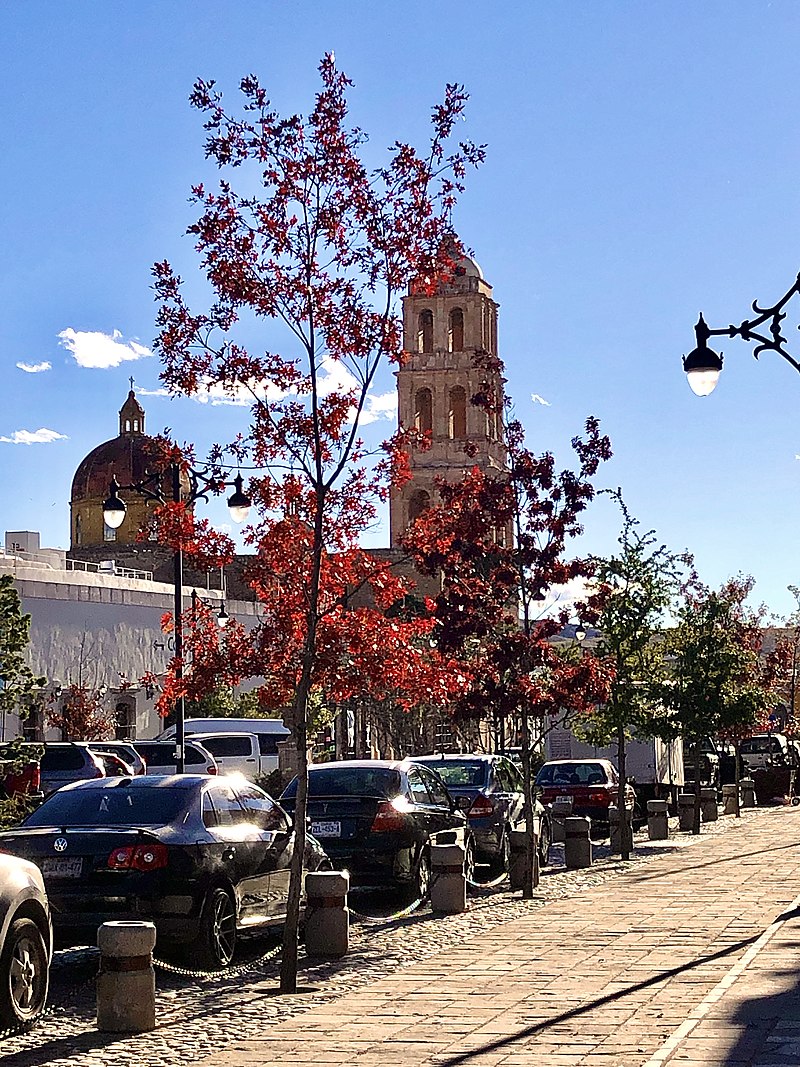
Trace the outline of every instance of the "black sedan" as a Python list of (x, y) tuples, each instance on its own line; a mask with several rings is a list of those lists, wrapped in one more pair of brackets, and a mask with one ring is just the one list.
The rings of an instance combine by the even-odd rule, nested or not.
[[(415, 761), (433, 769), (437, 772), (458, 804), (466, 811), (478, 858), (488, 862), (499, 871), (507, 871), (510, 864), (510, 832), (524, 823), (524, 787), (522, 774), (513, 762), (500, 754), (439, 754), (415, 757)], [(545, 866), (548, 862), (552, 835), (549, 815), (541, 803), (534, 798), (534, 813), (539, 819), (538, 851), (540, 863)]]
[[(56, 939), (62, 944), (95, 944), (97, 926), (110, 920), (149, 920), (156, 924), (160, 952), (184, 945), (190, 964), (214, 969), (231, 962), (239, 929), (281, 924), (285, 919), (294, 835), (290, 818), (269, 795), (244, 779), (192, 775), (100, 779), (76, 783), (54, 793), (16, 829), (0, 833), (0, 850), (34, 861), (41, 868), (50, 903)], [(330, 866), (320, 845), (309, 837), (305, 859), (307, 870)]]
[[(465, 834), (468, 853), (467, 874), (472, 875), (472, 844), (464, 814), (457, 807), (440, 778), (434, 771), (407, 761), (364, 760), (335, 762), (310, 766), (308, 809), (311, 833), (320, 840), (334, 867), (349, 869), (353, 885), (389, 885), (410, 886), (418, 897), (427, 895), (430, 883), (430, 843), (436, 834), (444, 830), (461, 829)], [(298, 781), (294, 778), (281, 796), (281, 803), (290, 812), (294, 811)]]

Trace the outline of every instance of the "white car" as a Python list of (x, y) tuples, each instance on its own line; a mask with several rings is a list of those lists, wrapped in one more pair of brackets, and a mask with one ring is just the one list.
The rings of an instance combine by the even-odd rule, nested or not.
[(33, 1023), (44, 1009), (47, 997), (53, 945), (51, 916), (41, 872), (35, 864), (11, 855), (0, 853), (0, 1027), (7, 1028), (17, 1027), (24, 1028)]

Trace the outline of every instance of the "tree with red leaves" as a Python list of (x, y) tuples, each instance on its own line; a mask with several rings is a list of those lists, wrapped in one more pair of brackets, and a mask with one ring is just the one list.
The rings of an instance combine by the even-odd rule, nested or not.
[[(566, 707), (582, 713), (606, 697), (611, 676), (604, 662), (594, 657), (570, 663), (551, 641), (567, 621), (567, 613), (541, 618), (541, 602), (548, 590), (589, 574), (588, 561), (566, 556), (567, 542), (581, 532), (579, 517), (595, 494), (592, 480), (601, 462), (611, 456), (609, 439), (601, 435), (597, 420), (589, 418), (583, 435), (571, 441), (579, 462), (578, 471), (557, 471), (552, 453), (536, 456), (525, 447), (523, 426), (515, 419), (505, 421), (503, 432), (510, 467), (507, 473), (474, 468), (458, 483), (438, 483), (441, 503), (424, 512), (408, 531), (404, 543), (422, 574), (439, 574), (442, 588), (431, 605), (435, 626), (433, 633), (440, 654), (461, 656), (467, 684), (454, 702), (454, 715), (482, 718), (489, 714), (519, 725), (525, 790), (525, 816), (528, 844), (523, 896), (532, 897), (534, 884), (534, 841), (532, 757), (535, 724), (542, 724)], [(477, 393), (472, 402), (488, 409), (508, 407), (487, 388)]]
[(64, 741), (87, 740), (101, 740), (113, 737), (115, 726), (114, 718), (104, 707), (102, 694), (96, 689), (79, 684), (71, 684), (50, 698), (51, 706), (47, 713), (47, 721), (49, 726), (60, 730)]
[[(384, 609), (405, 596), (405, 585), (392, 573), (391, 565), (358, 548), (358, 538), (375, 519), (377, 502), (386, 498), (389, 482), (403, 473), (403, 453), (397, 439), (384, 446), (382, 459), (370, 454), (359, 433), (380, 366), (402, 359), (401, 325), (396, 308), (398, 297), (411, 282), (433, 290), (455, 268), (450, 216), (468, 167), (481, 163), (484, 148), (453, 139), (455, 124), (463, 115), (467, 96), (459, 85), (447, 86), (443, 103), (433, 109), (431, 138), (424, 154), (397, 140), (385, 164), (371, 171), (364, 160), (365, 134), (348, 126), (347, 81), (330, 54), (320, 63), (321, 87), (310, 115), (279, 117), (255, 76), (243, 78), (241, 113), (228, 110), (213, 82), (197, 81), (190, 102), (206, 116), (206, 154), (225, 172), (242, 178), (239, 192), (228, 176), (212, 192), (199, 185), (192, 192), (201, 216), (190, 229), (215, 301), (206, 313), (194, 314), (187, 305), (180, 280), (166, 261), (154, 268), (161, 331), (155, 344), (163, 362), (162, 380), (175, 395), (202, 395), (211, 389), (250, 403), (252, 423), (227, 449), (237, 464), (255, 471), (247, 487), (258, 513), (248, 535), (257, 552), (248, 578), (264, 606), (263, 621), (242, 638), (237, 672), (265, 679), (264, 698), (275, 709), (290, 704), (289, 719), (297, 752), (298, 784), (288, 911), (281, 968), (281, 990), (296, 990), (297, 934), (305, 835), (309, 701), (315, 689), (336, 701), (409, 687), (409, 672), (428, 667), (420, 646), (410, 640), (426, 621), (385, 617)], [(247, 338), (269, 320), (284, 325), (287, 346), (281, 353), (266, 348), (275, 334), (268, 330), (259, 352), (252, 351)], [(200, 641), (187, 654), (197, 672), (212, 643)], [(420, 683), (436, 692), (447, 680), (428, 672)]]

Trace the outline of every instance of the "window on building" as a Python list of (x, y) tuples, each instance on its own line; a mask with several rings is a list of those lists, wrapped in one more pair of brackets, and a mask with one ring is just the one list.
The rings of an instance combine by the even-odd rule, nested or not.
[(75, 520), (75, 545), (82, 545), (82, 518), (80, 513), (77, 513)]
[(427, 309), (420, 312), (418, 318), (418, 332), (417, 347), (419, 352), (425, 353), (429, 353), (433, 352), (433, 312)]
[(466, 437), (466, 393), (464, 387), (456, 386), (450, 390), (449, 399), (449, 435), (451, 439), (462, 439)]
[(126, 433), (130, 432), (131, 428), (131, 423), (129, 419), (125, 419), (125, 431)]
[(413, 522), (425, 511), (430, 507), (430, 496), (428, 492), (422, 489), (418, 489), (412, 495), (409, 504), (409, 522)]
[(103, 536), (105, 542), (114, 542), (117, 538), (117, 530), (111, 527), (106, 523), (104, 521), (103, 528)]
[(136, 736), (136, 718), (135, 707), (130, 701), (119, 701), (115, 707), (115, 738), (118, 740), (135, 740)]
[(463, 312), (460, 308), (456, 308), (450, 311), (449, 317), (448, 340), (449, 352), (459, 352), (463, 351), (464, 343), (464, 319)]
[(139, 423), (138, 419), (134, 419), (133, 422), (133, 430), (134, 432), (138, 432), (139, 428)]
[(415, 428), (421, 432), (432, 432), (432, 395), (430, 389), (424, 388), (417, 391), (415, 395), (415, 413), (414, 418)]

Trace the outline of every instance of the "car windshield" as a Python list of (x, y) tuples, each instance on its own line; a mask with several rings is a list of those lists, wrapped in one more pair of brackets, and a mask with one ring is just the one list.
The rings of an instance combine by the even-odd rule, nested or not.
[(35, 811), (24, 820), (23, 826), (161, 826), (172, 822), (185, 808), (188, 798), (187, 790), (154, 786), (150, 788), (77, 789), (54, 793)]
[(554, 785), (575, 785), (579, 786), (607, 784), (608, 778), (605, 770), (602, 764), (589, 762), (566, 764), (545, 764), (537, 774), (536, 783), (543, 786)]
[[(326, 767), (309, 768), (309, 796), (375, 796), (391, 798), (402, 792), (401, 776), (398, 771), (390, 768), (344, 767)], [(297, 779), (289, 784), (283, 795), (287, 799), (295, 798), (297, 789)]]
[(488, 765), (485, 761), (473, 760), (453, 760), (449, 759), (438, 761), (429, 760), (421, 761), (425, 766), (433, 768), (443, 780), (448, 787), (483, 787), (486, 783)]
[(775, 736), (764, 736), (762, 737), (755, 737), (745, 740), (741, 744), (741, 753), (748, 754), (778, 752), (782, 751), (780, 741)]

